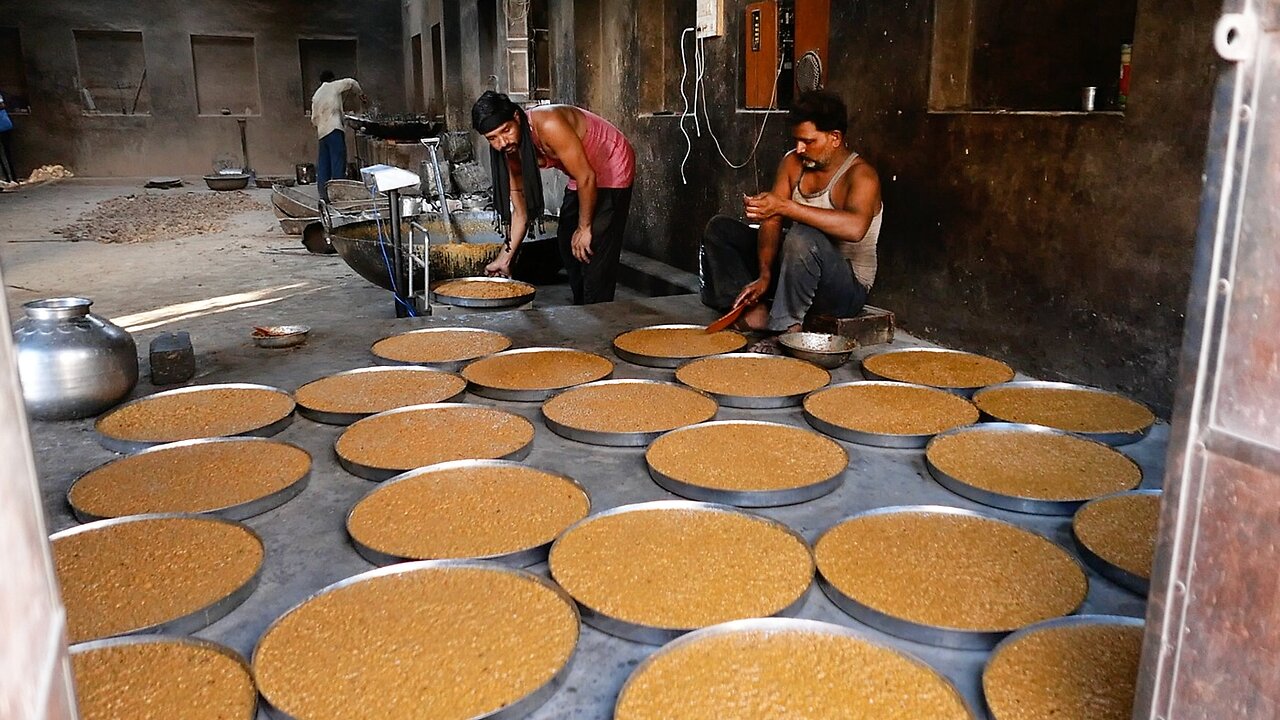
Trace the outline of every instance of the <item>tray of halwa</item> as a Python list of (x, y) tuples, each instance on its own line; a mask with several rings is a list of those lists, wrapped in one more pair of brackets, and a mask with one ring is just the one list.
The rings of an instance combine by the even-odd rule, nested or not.
[(658, 438), (645, 453), (650, 476), (657, 484), (674, 493), (691, 499), (747, 507), (775, 506), (804, 502), (830, 493), (838, 487), (849, 461), (848, 453), (836, 442), (814, 431), (778, 423), (734, 420), (704, 423), (674, 430)]
[(747, 345), (747, 337), (730, 329), (714, 333), (707, 333), (704, 326), (687, 324), (665, 324), (645, 327), (624, 332), (615, 337), (613, 343), (614, 352), (622, 359), (637, 365), (664, 368), (675, 368), (691, 359), (738, 351)]
[(264, 557), (264, 544), (256, 533), (238, 522), (199, 516), (170, 514), (133, 516), (97, 521), (50, 535), (54, 564), (67, 614), (68, 641), (75, 643), (137, 632), (188, 634), (210, 625), (242, 603), (255, 589)]
[(439, 403), (400, 408), (370, 416), (351, 424), (336, 441), (335, 449), (340, 465), (350, 473), (369, 480), (382, 481), (406, 471), (446, 461), (465, 459), (522, 459), (528, 454), (534, 435), (533, 425), (527, 419), (513, 413), (481, 405), (465, 403)]
[(405, 406), (449, 402), (460, 399), (466, 388), (466, 381), (457, 375), (432, 368), (403, 366), (399, 367), (368, 367), (341, 372), (318, 379), (299, 387), (295, 394), (299, 414), (314, 421), (327, 424), (348, 425), (367, 416)]
[(466, 364), (478, 358), (508, 349), (511, 345), (511, 340), (500, 333), (484, 329), (460, 327), (441, 327), (415, 330), (382, 338), (371, 345), (371, 351), (377, 362), (384, 364), (402, 364), (431, 366), (448, 371), (456, 371)]
[(830, 386), (810, 394), (803, 400), (803, 415), (810, 424), (823, 433), (848, 442), (891, 448), (922, 448), (936, 434), (977, 422), (979, 418), (978, 410), (968, 400), (939, 389), (894, 382), (872, 381), (856, 381)]
[(1011, 381), (1015, 375), (1013, 369), (999, 360), (974, 353), (938, 348), (907, 348), (871, 354), (862, 360), (862, 373), (867, 379), (903, 382), (940, 388), (967, 397), (980, 388)]
[(1132, 460), (1108, 445), (1042, 426), (1001, 423), (983, 423), (942, 433), (929, 442), (925, 457), (930, 474), (943, 486), (957, 494), (987, 505), (1017, 512), (1070, 516), (1085, 502), (1097, 497), (1135, 488), (1142, 480), (1141, 468)]
[(192, 439), (156, 446), (108, 462), (84, 474), (73, 483), (67, 495), (74, 514), (82, 522), (132, 515), (156, 513), (200, 513), (233, 520), (240, 520), (274, 509), (299, 494), (308, 484), (312, 462), (310, 454), (299, 447), (271, 439), (251, 437)]
[(660, 644), (692, 630), (732, 620), (797, 612), (813, 577), (813, 559), (806, 541), (781, 523), (725, 506), (685, 501), (660, 501), (621, 506), (589, 517), (566, 530), (553, 545), (548, 559), (552, 578), (579, 603), (584, 622), (613, 635), (640, 642)]
[(1071, 527), (1073, 540), (1085, 563), (1104, 577), (1138, 594), (1147, 595), (1157, 539), (1161, 494), (1160, 490), (1136, 490), (1102, 497), (1085, 504), (1074, 516)]
[(940, 506), (885, 507), (856, 514), (825, 531), (814, 545), (821, 587), (836, 605), (862, 623), (912, 641), (959, 649), (987, 649), (1011, 632), (1034, 623), (1074, 612), (1084, 601), (1088, 588), (1087, 576), (1077, 560), (1044, 536), (972, 511)]
[(786, 618), (762, 618), (729, 622), (693, 632), (669, 643), (640, 664), (624, 684), (615, 707), (614, 720), (774, 720), (782, 716), (801, 718), (902, 718), (938, 720), (968, 720), (975, 717), (952, 683), (919, 659), (875, 641), (850, 628), (818, 621)]
[(614, 370), (613, 362), (601, 356), (583, 351), (565, 348), (538, 347), (504, 351), (473, 362), (461, 371), (474, 394), (493, 399), (515, 401), (542, 401), (567, 388), (608, 378)]
[(541, 409), (546, 425), (556, 434), (584, 443), (615, 446), (645, 446), (664, 433), (677, 428), (714, 419), (718, 409), (716, 401), (703, 393), (674, 383), (648, 380), (605, 380), (572, 388), (548, 400)]
[(567, 476), (502, 460), (460, 460), (433, 465), (405, 473), (369, 492), (349, 513), (345, 525), (358, 552), (373, 563), (382, 565), (409, 560), (450, 559), (488, 559), (519, 568), (544, 561), (552, 541), (569, 526), (587, 516), (591, 507), (589, 497), (580, 484)]
[(562, 683), (579, 639), (579, 618), (572, 599), (552, 583), (529, 572), (487, 562), (446, 560), (404, 563), (363, 573), (326, 587), (273, 622), (259, 639), (251, 661), (259, 688), (273, 716), (286, 720), (348, 720), (352, 718), (430, 718), (434, 720), (478, 720), (482, 718), (522, 718), (547, 700)]
[(805, 361), (783, 356), (758, 353), (727, 353), (691, 361), (679, 367), (675, 374), (677, 381), (708, 394), (724, 406), (757, 409), (768, 409), (795, 406), (800, 404), (806, 394), (828, 385), (831, 373)]
[(94, 426), (100, 443), (109, 450), (121, 453), (131, 453), (154, 445), (198, 438), (246, 435), (268, 437), (277, 434), (291, 423), (295, 406), (292, 396), (280, 389), (263, 385), (240, 383), (228, 383), (186, 387), (157, 393), (127, 402), (97, 419)]
[(1112, 445), (1121, 445), (1136, 442), (1148, 434), (1155, 421), (1155, 415), (1145, 406), (1120, 394), (1086, 386), (1068, 383), (1039, 381), (1018, 381), (984, 388), (974, 394), (973, 401), (985, 417), (999, 421), (1040, 425), (1060, 429)]

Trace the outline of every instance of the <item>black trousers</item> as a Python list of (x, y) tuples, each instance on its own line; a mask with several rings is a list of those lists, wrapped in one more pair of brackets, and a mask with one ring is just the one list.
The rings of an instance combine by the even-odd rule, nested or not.
[(0, 132), (0, 179), (10, 182), (16, 182), (20, 179), (17, 174), (17, 170), (13, 160), (12, 145), (12, 131)]
[(580, 263), (572, 254), (571, 241), (579, 220), (579, 199), (577, 190), (566, 190), (560, 211), (557, 239), (561, 257), (569, 279), (575, 305), (613, 301), (615, 293), (624, 231), (631, 201), (632, 188), (598, 188), (592, 227), (592, 257), (589, 263)]

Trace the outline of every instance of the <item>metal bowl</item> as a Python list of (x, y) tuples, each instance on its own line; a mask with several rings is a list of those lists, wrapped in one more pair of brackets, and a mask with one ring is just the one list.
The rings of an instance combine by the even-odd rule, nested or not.
[(204, 175), (204, 180), (209, 189), (217, 191), (221, 191), (238, 190), (246, 188), (251, 177), (247, 174), (220, 174)]
[(255, 327), (251, 335), (255, 344), (260, 347), (267, 348), (285, 348), (297, 346), (306, 342), (310, 331), (309, 326), (301, 325), (286, 325), (284, 326), (269, 326)]
[(838, 335), (810, 332), (795, 332), (779, 335), (779, 342), (785, 353), (793, 357), (807, 361), (826, 369), (834, 369), (846, 363), (858, 345), (853, 339)]

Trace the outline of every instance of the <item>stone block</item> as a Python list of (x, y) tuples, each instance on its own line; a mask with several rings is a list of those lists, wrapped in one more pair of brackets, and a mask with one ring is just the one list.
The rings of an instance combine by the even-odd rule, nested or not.
[(867, 305), (856, 317), (838, 317), (816, 314), (806, 317), (803, 329), (807, 331), (840, 335), (856, 340), (861, 347), (892, 342), (894, 336), (895, 318), (891, 311)]
[(167, 385), (185, 382), (195, 376), (196, 367), (194, 352), (189, 333), (185, 331), (160, 334), (151, 341), (149, 351), (151, 379), (154, 385)]

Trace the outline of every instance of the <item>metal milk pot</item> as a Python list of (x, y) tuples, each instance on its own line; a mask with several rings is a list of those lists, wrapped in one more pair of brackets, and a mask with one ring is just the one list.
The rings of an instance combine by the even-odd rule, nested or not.
[(139, 371), (136, 344), (129, 332), (88, 311), (93, 301), (85, 298), (65, 297), (36, 300), (23, 305), (26, 316), (15, 324), (13, 335), (25, 405), (30, 417), (46, 420), (77, 419), (96, 415), (117, 404), (129, 394), (137, 383)]

